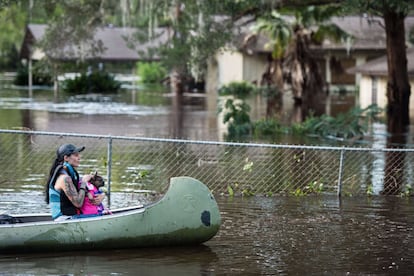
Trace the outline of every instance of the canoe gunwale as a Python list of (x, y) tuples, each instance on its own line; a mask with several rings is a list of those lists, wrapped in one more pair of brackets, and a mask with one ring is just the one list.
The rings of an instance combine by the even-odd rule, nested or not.
[[(67, 224), (87, 222), (99, 220), (111, 220), (116, 218), (138, 214), (145, 212), (147, 208), (143, 205), (125, 208), (115, 209), (111, 211), (113, 214), (76, 219), (71, 219), (60, 221), (53, 221), (49, 213), (43, 213), (23, 215), (12, 215), (13, 217), (18, 219), (23, 220), (23, 222), (11, 224), (0, 224), (0, 228), (22, 227), (27, 226), (34, 226), (51, 224), (55, 225), (56, 224)], [(24, 220), (32, 220), (36, 220), (35, 221), (24, 222)], [(40, 218), (38, 221), (36, 218)]]

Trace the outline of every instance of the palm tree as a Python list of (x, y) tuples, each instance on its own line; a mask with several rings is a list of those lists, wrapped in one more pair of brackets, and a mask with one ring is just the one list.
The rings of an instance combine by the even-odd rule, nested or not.
[(266, 87), (267, 101), (266, 117), (269, 118), (275, 116), (282, 106), (282, 95), (284, 82), (283, 77), (282, 63), (286, 48), (291, 40), (292, 36), (290, 25), (281, 15), (280, 13), (273, 11), (269, 19), (259, 19), (257, 23), (254, 27), (255, 33), (264, 33), (271, 38), (270, 45), (272, 48), (272, 54), (268, 58), (268, 64), (264, 73), (263, 73), (260, 85)]
[[(340, 13), (339, 7), (333, 6), (310, 6), (295, 10), (293, 22), (291, 18), (292, 12), (289, 10), (282, 10), (283, 14), (290, 15), (290, 17), (283, 17), (275, 12), (272, 15), (271, 20), (266, 20), (259, 22), (257, 29), (268, 34), (274, 47), (273, 54), (276, 64), (280, 63), (278, 68), (283, 68), (283, 77), (284, 83), (290, 84), (293, 94), (296, 110), (295, 120), (300, 121), (312, 114), (317, 115), (322, 115), (325, 110), (325, 104), (326, 93), (324, 90), (324, 82), (317, 61), (310, 48), (311, 43), (320, 43), (324, 38), (329, 37), (337, 41), (348, 38), (347, 34), (337, 26), (329, 22), (329, 18)], [(283, 91), (283, 84), (276, 85)], [(271, 72), (278, 73), (278, 69)], [(283, 63), (279, 62), (283, 58)]]

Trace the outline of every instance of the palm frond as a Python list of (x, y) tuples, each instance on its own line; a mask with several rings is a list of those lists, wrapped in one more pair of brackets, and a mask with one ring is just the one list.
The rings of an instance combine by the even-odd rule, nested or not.
[(336, 42), (341, 42), (349, 40), (347, 39), (352, 39), (353, 37), (338, 26), (330, 23), (331, 24), (327, 24), (319, 25), (317, 29), (313, 34), (312, 36), (312, 40), (317, 43), (321, 43), (325, 38), (328, 38), (333, 40)]

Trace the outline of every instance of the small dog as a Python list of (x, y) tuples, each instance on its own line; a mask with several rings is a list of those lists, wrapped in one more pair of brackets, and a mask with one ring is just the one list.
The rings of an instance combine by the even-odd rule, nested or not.
[(97, 171), (95, 171), (95, 174), (94, 172), (92, 179), (91, 177), (90, 183), (94, 185), (99, 191), (101, 187), (104, 187), (105, 183), (103, 177), (99, 175)]
[(104, 192), (104, 187), (105, 183), (103, 177), (98, 175), (98, 174), (97, 170), (95, 172), (90, 180), (87, 184), (86, 187), (87, 189), (85, 197), (84, 204), (81, 209), (83, 215), (84, 214), (96, 214), (100, 215), (111, 214), (111, 213), (107, 208), (106, 209), (102, 203), (100, 205), (96, 206), (92, 204), (90, 200), (92, 200), (95, 196)]

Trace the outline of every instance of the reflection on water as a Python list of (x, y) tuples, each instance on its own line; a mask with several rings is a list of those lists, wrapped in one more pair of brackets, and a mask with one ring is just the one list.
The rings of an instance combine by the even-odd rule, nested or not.
[[(75, 252), (50, 255), (46, 254), (26, 255), (0, 255), (0, 266), (3, 274), (69, 274), (78, 275), (90, 274), (191, 275), (276, 275), (410, 275), (414, 269), (414, 237), (413, 233), (414, 219), (414, 206), (411, 199), (391, 197), (357, 198), (311, 197), (234, 198), (217, 197), (222, 217), (222, 223), (219, 233), (211, 240), (200, 247), (180, 248), (160, 248), (107, 251)], [(28, 202), (32, 201), (31, 195), (27, 194)]]
[(83, 114), (88, 115), (98, 114), (139, 115), (162, 114), (168, 114), (168, 108), (164, 106), (158, 106), (136, 105), (123, 102), (116, 102), (114, 98), (106, 95), (90, 95), (81, 95), (69, 97), (66, 102), (37, 101), (29, 98), (0, 98), (0, 108), (3, 109), (26, 110), (31, 110), (46, 111), (52, 113), (56, 112), (61, 113)]
[(9, 89), (2, 88), (0, 92), (0, 128), (23, 128), (42, 131), (69, 132), (95, 134), (155, 137), (182, 138), (197, 140), (222, 140), (222, 135), (218, 133), (216, 110), (206, 110), (205, 95), (195, 93), (188, 95), (180, 102), (176, 102), (170, 94), (166, 93), (165, 88), (160, 88), (148, 90), (124, 90), (116, 94), (103, 94), (69, 95), (62, 92), (56, 97), (51, 90), (35, 90), (32, 97), (28, 97), (27, 90)]
[(371, 200), (348, 198), (342, 201), (334, 197), (329, 198), (309, 197), (307, 198), (239, 199), (220, 204), (224, 207), (222, 231), (219, 236), (209, 244), (225, 248), (225, 255), (234, 261), (224, 263), (223, 267), (231, 266), (243, 272), (249, 273), (270, 274), (278, 272), (297, 275), (308, 275), (385, 274), (389, 272), (406, 273), (414, 269), (413, 228), (413, 220), (410, 214), (414, 207), (408, 201), (395, 198), (378, 198)]
[(4, 274), (63, 275), (122, 275), (126, 274), (135, 275), (204, 275), (208, 274), (211, 269), (211, 264), (215, 262), (217, 258), (215, 254), (209, 247), (203, 245), (187, 248), (148, 248), (144, 250), (121, 250), (97, 252), (84, 252), (53, 254), (22, 255), (17, 258), (14, 256), (8, 256), (0, 257), (0, 265), (2, 268), (0, 275)]
[[(385, 152), (372, 152), (374, 158), (372, 168), (372, 180), (373, 192), (378, 195), (383, 189), (383, 184), (385, 164)], [(374, 123), (372, 127), (374, 133), (373, 138), (373, 143), (371, 147), (381, 149), (386, 148), (386, 133), (387, 133), (385, 125)]]

